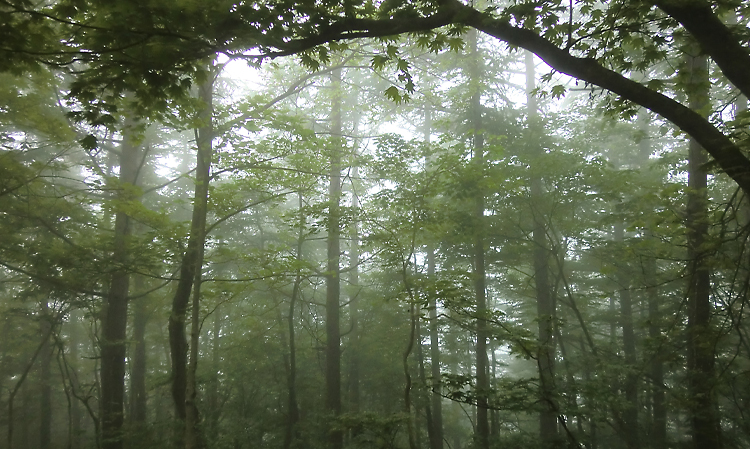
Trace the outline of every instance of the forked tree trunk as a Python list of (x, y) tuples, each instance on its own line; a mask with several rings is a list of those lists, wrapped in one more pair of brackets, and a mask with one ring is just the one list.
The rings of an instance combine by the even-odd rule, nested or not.
[[(175, 437), (175, 448), (201, 447), (202, 439), (197, 431), (198, 417), (195, 401), (195, 384), (194, 371), (197, 365), (188, 368), (188, 347), (185, 328), (188, 306), (194, 286), (199, 287), (204, 248), (213, 135), (212, 116), (212, 97), (214, 70), (209, 70), (209, 79), (199, 86), (199, 97), (204, 105), (199, 117), (201, 125), (196, 132), (197, 158), (194, 204), (187, 248), (181, 263), (180, 276), (172, 303), (172, 310), (169, 319), (169, 332), (172, 378), (172, 393), (176, 418), (180, 422)], [(197, 330), (194, 326), (191, 335), (194, 352), (197, 356)], [(194, 297), (191, 315), (195, 318), (199, 297), (199, 290)], [(197, 364), (197, 358), (193, 356), (191, 362)]]

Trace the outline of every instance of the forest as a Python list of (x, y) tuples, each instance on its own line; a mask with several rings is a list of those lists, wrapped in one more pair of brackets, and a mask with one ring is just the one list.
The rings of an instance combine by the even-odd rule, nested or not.
[(750, 449), (750, 322), (746, 322), (750, 275), (750, 44), (750, 2), (739, 0), (211, 0), (0, 0), (0, 449)]

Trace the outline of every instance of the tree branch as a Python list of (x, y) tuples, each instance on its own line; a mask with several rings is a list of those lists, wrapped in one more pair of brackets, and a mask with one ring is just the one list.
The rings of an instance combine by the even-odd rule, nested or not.
[(742, 92), (746, 97), (750, 97), (750, 54), (746, 48), (742, 46), (732, 31), (713, 12), (709, 4), (701, 0), (652, 0), (651, 3), (682, 25), (695, 39), (700, 45), (702, 50), (711, 57), (734, 86)]

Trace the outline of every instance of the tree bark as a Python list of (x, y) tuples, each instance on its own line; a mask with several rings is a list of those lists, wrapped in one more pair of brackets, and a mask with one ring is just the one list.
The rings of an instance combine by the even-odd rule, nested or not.
[[(130, 218), (123, 207), (118, 207), (115, 217), (114, 244), (112, 258), (116, 268), (112, 274), (108, 293), (103, 306), (100, 343), (101, 349), (101, 372), (100, 376), (101, 388), (100, 406), (101, 440), (102, 449), (122, 449), (123, 445), (122, 427), (124, 420), (124, 387), (128, 298), (130, 279), (130, 272), (127, 266), (130, 256), (128, 241), (131, 234)], [(132, 123), (127, 120), (123, 132), (123, 142), (120, 148), (119, 188), (116, 194), (117, 202), (128, 202), (136, 200), (132, 186), (136, 186), (138, 162), (140, 152), (133, 139)]]
[(331, 449), (341, 449), (343, 445), (343, 434), (335, 422), (341, 412), (341, 371), (340, 334), (340, 241), (341, 225), (340, 208), (341, 186), (341, 152), (343, 145), (342, 140), (341, 99), (341, 70), (337, 69), (331, 72), (331, 82), (334, 94), (332, 101), (331, 118), (331, 134), (333, 138), (330, 160), (329, 195), (329, 207), (327, 247), (326, 293), (326, 409), (330, 415), (329, 444)]
[[(711, 301), (710, 270), (706, 246), (708, 237), (708, 221), (707, 174), (705, 168), (707, 159), (702, 147), (696, 140), (690, 139), (689, 147), (687, 217), (686, 222), (688, 242), (688, 306), (687, 347), (688, 355), (687, 360), (690, 421), (694, 447), (698, 449), (720, 449), (722, 445), (719, 420), (716, 414), (717, 404), (713, 389), (714, 379), (714, 345), (715, 337), (710, 325), (710, 319), (712, 311)], [(709, 103), (709, 93), (708, 62), (706, 57), (701, 55), (688, 55), (686, 70), (691, 79), (688, 94), (690, 106), (697, 111), (705, 111)]]

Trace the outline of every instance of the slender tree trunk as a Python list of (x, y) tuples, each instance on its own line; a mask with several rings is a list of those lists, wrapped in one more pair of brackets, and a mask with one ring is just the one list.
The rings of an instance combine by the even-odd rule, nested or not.
[[(130, 376), (131, 385), (130, 390), (130, 420), (136, 428), (141, 428), (146, 424), (147, 404), (146, 379), (146, 371), (147, 355), (145, 337), (145, 332), (148, 319), (148, 296), (144, 296), (135, 300), (134, 308), (133, 327), (133, 345), (132, 364)], [(137, 275), (134, 282), (134, 287), (136, 292), (141, 292), (145, 289), (143, 276)]]
[[(430, 353), (430, 364), (432, 381), (431, 404), (431, 419), (428, 424), (429, 428), (430, 449), (443, 449), (443, 429), (440, 362), (439, 331), (438, 320), (437, 299), (434, 295), (430, 300), (429, 315)], [(434, 243), (428, 238), (427, 253), (427, 273), (430, 280), (434, 283), (436, 266)], [(429, 143), (432, 130), (432, 116), (431, 107), (426, 103), (425, 110), (424, 142)], [(430, 169), (431, 161), (427, 160), (428, 170)]]
[[(651, 425), (649, 431), (649, 447), (656, 449), (665, 449), (667, 445), (667, 412), (665, 404), (665, 394), (663, 353), (661, 339), (661, 320), (659, 291), (656, 276), (658, 269), (655, 256), (648, 255), (644, 263), (644, 269), (645, 293), (648, 310), (648, 333), (652, 343), (655, 347), (654, 353), (650, 355), (649, 370), (651, 385)], [(649, 122), (650, 116), (647, 110), (640, 109), (637, 120), (641, 134), (641, 139), (638, 144), (641, 170), (646, 169), (649, 158), (652, 151), (649, 138)], [(647, 239), (655, 242), (653, 235), (648, 235)]]
[[(417, 353), (419, 374), (422, 385), (427, 385), (427, 379), (425, 365), (425, 359), (424, 350), (422, 342), (422, 334), (421, 319), (418, 319), (416, 325)], [(434, 438), (432, 427), (433, 423), (433, 419), (431, 407), (429, 400), (424, 401), (426, 428), (430, 445), (433, 445), (432, 438)], [(417, 446), (421, 448), (421, 440), (420, 436), (421, 432), (417, 431)], [(416, 412), (417, 418), (419, 418), (419, 414)]]
[[(499, 413), (496, 407), (490, 410), (490, 437), (491, 441), (495, 440), (499, 437), (500, 433)], [(491, 372), (490, 370), (491, 377), (491, 381), (494, 385), (497, 380), (497, 370), (496, 349), (495, 345), (491, 341), (490, 346), (490, 352), (491, 356), (490, 360)]]
[[(626, 368), (624, 384), (625, 402), (620, 432), (624, 439), (628, 449), (640, 449), (638, 418), (638, 376), (636, 362), (636, 345), (633, 321), (633, 301), (629, 278), (629, 273), (622, 273), (619, 277), (620, 321), (623, 337), (623, 349)], [(624, 230), (622, 224), (616, 224), (615, 229), (615, 240), (621, 244), (624, 240)]]
[(473, 271), (477, 318), (476, 323), (477, 340), (476, 345), (477, 411), (476, 432), (477, 448), (482, 449), (489, 449), (489, 441), (488, 397), (489, 391), (487, 349), (487, 340), (488, 334), (486, 317), (487, 311), (485, 259), (484, 238), (484, 215), (485, 207), (484, 192), (481, 186), (484, 168), (484, 142), (482, 118), (481, 92), (482, 56), (477, 44), (477, 31), (472, 29), (469, 33), (469, 40), (472, 52), (469, 78), (474, 91), (471, 101), (471, 126), (473, 130), (473, 153), (472, 162), (476, 171), (477, 181), (474, 203), (474, 214)]
[[(543, 449), (555, 447), (558, 439), (554, 384), (555, 347), (553, 337), (553, 325), (555, 317), (555, 309), (549, 277), (549, 253), (546, 233), (545, 214), (539, 207), (543, 202), (544, 194), (542, 180), (537, 174), (531, 179), (531, 196), (534, 224), (533, 233), (534, 251), (533, 258), (537, 305), (538, 329), (538, 344), (537, 359), (540, 381), (541, 410), (539, 416), (539, 430)], [(533, 94), (535, 87), (535, 70), (533, 54), (525, 51), (526, 83), (529, 135), (533, 139), (535, 132), (541, 132), (538, 125), (537, 101)], [(542, 157), (542, 147), (531, 141), (533, 158)]]
[(185, 406), (186, 410), (185, 433), (185, 449), (199, 449), (205, 447), (205, 440), (200, 428), (200, 416), (197, 401), (197, 371), (199, 356), (199, 344), (201, 327), (200, 304), (202, 280), (202, 270), (204, 255), (204, 246), (202, 245), (199, 251), (199, 255), (196, 261), (196, 269), (191, 308), (191, 326), (190, 355), (186, 379), (186, 399)]
[(646, 273), (652, 273), (647, 275), (646, 281), (647, 285), (646, 292), (648, 304), (649, 336), (653, 343), (657, 345), (649, 367), (652, 386), (652, 396), (651, 400), (652, 412), (652, 426), (649, 439), (651, 447), (655, 449), (663, 449), (667, 447), (667, 413), (665, 401), (664, 368), (661, 344), (661, 314), (659, 305), (660, 299), (655, 277), (656, 269), (655, 259), (649, 258), (646, 262)]
[(51, 447), (52, 413), (51, 365), (53, 354), (53, 345), (51, 344), (52, 320), (46, 297), (40, 304), (41, 311), (40, 318), (40, 335), (42, 339), (42, 348), (40, 354), (40, 368), (39, 375), (40, 397), (40, 426), (39, 430), (40, 444), (40, 449), (48, 449)]
[[(284, 448), (289, 449), (299, 438), (298, 424), (300, 419), (299, 407), (297, 399), (296, 384), (296, 347), (294, 319), (296, 303), (299, 297), (302, 279), (300, 267), (296, 272), (289, 307), (289, 311), (287, 317), (287, 327), (289, 339), (288, 345), (289, 355), (289, 368), (287, 378), (288, 402), (288, 412), (287, 426), (284, 443)], [(303, 209), (303, 200), (302, 193), (298, 191), (299, 227), (296, 249), (296, 258), (299, 264), (302, 260), (302, 253), (304, 238), (305, 219)]]
[(341, 185), (341, 152), (343, 145), (342, 138), (341, 99), (341, 69), (335, 69), (331, 75), (331, 82), (334, 93), (331, 115), (331, 131), (334, 141), (330, 159), (328, 236), (327, 241), (326, 299), (326, 409), (330, 415), (331, 425), (329, 432), (329, 443), (330, 449), (341, 449), (343, 445), (343, 434), (335, 423), (341, 412), (341, 371), (340, 334), (340, 231), (341, 224), (340, 209)]
[[(169, 332), (172, 378), (172, 395), (175, 408), (175, 416), (180, 423), (176, 432), (175, 447), (200, 447), (201, 441), (197, 434), (198, 415), (195, 405), (195, 390), (193, 369), (188, 369), (188, 347), (185, 327), (188, 307), (193, 287), (200, 284), (200, 275), (202, 268), (206, 223), (213, 133), (212, 118), (212, 95), (214, 70), (210, 70), (208, 82), (199, 85), (199, 97), (204, 106), (199, 118), (202, 126), (196, 131), (197, 159), (194, 204), (187, 248), (181, 263), (180, 276), (172, 303), (172, 310), (169, 319)], [(199, 298), (199, 292), (193, 298), (192, 316), (196, 314)], [(197, 340), (197, 335), (192, 335), (191, 340)], [(195, 354), (197, 355), (197, 345), (194, 344)], [(197, 364), (197, 357), (190, 358)]]
[[(100, 340), (101, 352), (101, 372), (100, 376), (101, 388), (100, 407), (101, 443), (103, 449), (122, 449), (123, 445), (122, 427), (124, 420), (124, 388), (127, 314), (130, 274), (127, 265), (130, 256), (127, 242), (131, 233), (130, 219), (126, 212), (127, 208), (117, 208), (115, 219), (113, 260), (116, 268), (111, 277), (109, 289), (102, 311), (101, 334)], [(140, 152), (133, 139), (132, 123), (126, 122), (123, 132), (123, 142), (120, 148), (119, 188), (116, 194), (118, 202), (123, 203), (136, 200), (133, 189), (127, 185), (136, 185), (137, 172)]]
[[(708, 235), (708, 223), (707, 174), (705, 168), (707, 157), (703, 148), (690, 138), (689, 149), (687, 216), (686, 226), (688, 235), (688, 306), (687, 349), (688, 387), (690, 394), (690, 418), (694, 447), (698, 449), (718, 449), (722, 446), (719, 421), (716, 415), (717, 405), (713, 387), (715, 375), (714, 370), (714, 344), (715, 336), (710, 327), (711, 305), (710, 269), (705, 247)], [(709, 103), (709, 93), (708, 62), (706, 56), (688, 56), (687, 69), (690, 77), (689, 102), (691, 109), (704, 112)]]
[(212, 362), (210, 372), (210, 382), (207, 397), (208, 416), (207, 417), (207, 437), (210, 442), (214, 442), (218, 437), (218, 428), (220, 412), (219, 407), (219, 386), (220, 356), (220, 337), (222, 329), (223, 317), (223, 308), (221, 304), (218, 304), (213, 313), (212, 338)]
[[(357, 158), (357, 153), (351, 170), (351, 206), (354, 218), (352, 222), (350, 236), (349, 267), (349, 281), (350, 287), (349, 306), (351, 325), (349, 350), (350, 354), (349, 361), (349, 412), (355, 414), (360, 413), (361, 394), (360, 389), (360, 350), (359, 343), (360, 339), (359, 316), (359, 259), (360, 255), (359, 246), (359, 222), (357, 218), (359, 207), (359, 170)], [(356, 436), (356, 431), (352, 431), (352, 436)]]
[[(82, 419), (83, 415), (79, 398), (80, 394), (80, 389), (78, 379), (74, 368), (71, 371), (73, 375), (68, 374), (68, 378), (71, 392), (74, 397), (71, 405), (69, 430), (70, 434), (68, 437), (69, 445), (69, 449), (78, 449), (81, 445), (82, 434), (83, 430), (82, 425)], [(69, 363), (74, 367), (79, 365), (80, 325), (80, 314), (79, 310), (75, 309), (70, 312), (69, 327), (68, 333), (69, 337), (68, 351), (69, 357)]]
[(417, 306), (409, 278), (408, 265), (408, 261), (402, 261), (402, 275), (404, 284), (409, 296), (410, 331), (407, 346), (402, 356), (402, 366), (405, 379), (404, 394), (404, 411), (407, 418), (407, 431), (409, 446), (410, 449), (417, 449), (414, 425), (414, 421), (411, 408), (412, 402), (411, 394), (412, 380), (408, 361), (417, 337), (416, 333), (418, 318)]
[[(7, 435), (6, 442), (9, 449), (13, 449), (15, 420), (14, 415), (14, 400), (17, 394), (21, 391), (26, 379), (36, 360), (40, 355), (48, 341), (51, 337), (52, 327), (49, 327), (47, 335), (43, 335), (29, 362), (27, 364), (14, 386), (9, 392), (7, 408)], [(21, 439), (24, 447), (28, 446), (27, 430), (28, 420), (24, 418), (28, 412), (28, 404), (27, 391), (22, 391), (23, 403), (23, 413)]]

